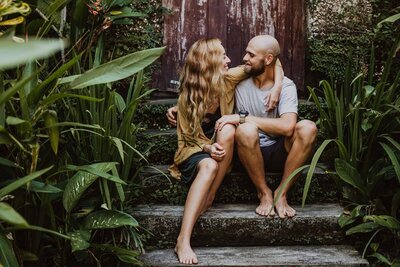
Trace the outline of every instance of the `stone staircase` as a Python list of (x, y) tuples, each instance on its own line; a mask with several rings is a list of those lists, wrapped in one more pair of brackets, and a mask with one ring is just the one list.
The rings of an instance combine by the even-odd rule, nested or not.
[[(360, 257), (359, 253), (347, 242), (343, 233), (337, 223), (343, 209), (339, 204), (339, 197), (333, 174), (319, 168), (315, 173), (308, 193), (306, 206), (300, 206), (303, 195), (304, 175), (299, 178), (289, 195), (289, 200), (298, 213), (293, 219), (268, 218), (256, 215), (255, 209), (258, 204), (254, 187), (245, 173), (237, 169), (226, 177), (218, 193), (213, 207), (199, 218), (195, 226), (192, 237), (192, 244), (199, 261), (198, 266), (368, 266), (368, 262)], [(141, 180), (142, 192), (131, 214), (139, 221), (140, 225), (151, 233), (147, 237), (147, 250), (142, 259), (146, 266), (181, 266), (173, 250), (180, 228), (187, 188), (168, 176), (166, 170), (172, 159), (176, 146), (176, 129), (170, 129), (166, 122), (165, 112), (168, 107), (174, 104), (176, 100), (153, 101), (141, 108), (140, 120), (149, 128), (141, 137), (143, 144), (153, 144), (146, 157), (155, 165), (146, 169)], [(265, 175), (267, 182), (274, 189), (279, 183), (281, 174), (273, 173)]]

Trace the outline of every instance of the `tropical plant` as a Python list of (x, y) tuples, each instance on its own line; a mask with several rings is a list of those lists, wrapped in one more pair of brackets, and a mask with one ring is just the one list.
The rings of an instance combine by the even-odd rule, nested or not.
[[(343, 197), (347, 204), (346, 210), (342, 215), (339, 221), (340, 226), (347, 228), (346, 235), (366, 233), (371, 233), (364, 249), (363, 257), (370, 248), (370, 257), (374, 257), (383, 263), (391, 265), (399, 262), (400, 240), (400, 211), (400, 145), (399, 141), (400, 127), (400, 96), (398, 92), (400, 85), (400, 70), (391, 67), (400, 47), (400, 35), (398, 35), (386, 61), (382, 71), (376, 69), (374, 46), (372, 49), (368, 73), (361, 73), (351, 80), (348, 70), (344, 83), (334, 89), (328, 81), (321, 81), (322, 97), (318, 97), (316, 89), (309, 87), (310, 94), (320, 113), (319, 125), (326, 139), (316, 152), (311, 164), (311, 169), (315, 168), (319, 158), (322, 153), (330, 143), (336, 143), (339, 152), (334, 161), (335, 170)], [(309, 171), (304, 192), (303, 203), (306, 197), (308, 188), (310, 184), (312, 172)]]
[[(87, 86), (97, 86), (97, 84), (111, 82), (128, 76), (142, 69), (153, 61), (162, 53), (163, 49), (154, 49), (148, 51), (138, 52), (99, 66), (83, 74), (58, 80), (68, 69), (78, 62), (80, 56), (75, 57), (57, 70), (44, 81), (39, 82), (37, 76), (40, 72), (35, 69), (35, 64), (31, 63), (26, 65), (19, 81), (13, 87), (11, 82), (5, 84), (5, 89), (0, 99), (5, 117), (2, 122), (1, 137), (2, 144), (11, 152), (7, 158), (1, 158), (3, 165), (7, 166), (2, 173), (14, 178), (4, 182), (13, 181), (17, 173), (27, 173), (28, 177), (44, 164), (52, 163), (56, 165), (59, 172), (32, 182), (19, 184), (31, 193), (32, 201), (39, 201), (42, 205), (48, 207), (39, 212), (32, 209), (31, 204), (24, 208), (20, 209), (28, 221), (37, 221), (39, 225), (45, 226), (55, 233), (62, 232), (64, 237), (71, 241), (72, 252), (92, 247), (98, 250), (104, 250), (114, 253), (122, 260), (137, 264), (137, 252), (126, 250), (118, 245), (108, 246), (104, 238), (100, 244), (95, 242), (89, 243), (92, 229), (115, 228), (125, 225), (137, 227), (137, 222), (127, 214), (120, 211), (115, 210), (110, 192), (109, 183), (114, 183), (120, 204), (125, 198), (122, 185), (127, 184), (119, 178), (116, 163), (98, 163), (87, 166), (77, 166), (65, 165), (65, 162), (75, 163), (68, 153), (67, 146), (59, 144), (69, 139), (69, 133), (89, 132), (93, 135), (102, 135), (100, 142), (113, 141), (123, 160), (125, 154), (122, 143), (136, 152), (130, 143), (131, 140), (110, 136), (108, 131), (92, 122), (86, 124), (74, 121), (66, 122), (59, 122), (56, 110), (56, 103), (63, 101), (71, 105), (71, 98), (97, 102), (103, 100), (81, 94), (77, 94), (72, 91)], [(88, 190), (101, 197), (94, 198), (90, 201), (78, 206), (78, 210), (74, 209), (84, 193), (97, 180), (99, 180), (100, 192)], [(28, 237), (37, 245), (23, 249), (32, 249), (35, 253), (52, 255), (47, 251), (40, 252), (39, 246), (41, 237)], [(66, 215), (56, 213), (53, 208), (60, 200), (62, 191)], [(140, 240), (130, 233), (135, 229), (127, 228), (119, 234), (134, 238), (133, 247), (140, 247)], [(130, 135), (134, 126), (128, 116), (125, 125), (132, 127), (127, 129), (124, 137), (135, 138)], [(133, 94), (127, 112), (132, 113), (139, 97)], [(12, 202), (22, 204), (27, 197), (22, 194), (16, 194)], [(79, 171), (73, 177), (67, 180), (68, 174), (58, 173), (67, 170)], [(5, 228), (3, 236), (4, 241), (6, 231), (17, 230), (17, 228)], [(103, 211), (98, 208), (104, 203), (107, 210)], [(58, 230), (65, 222), (64, 231)], [(9, 210), (10, 206), (3, 206), (5, 211)], [(49, 225), (45, 222), (47, 218), (51, 218)], [(10, 109), (4, 109), (5, 102)], [(60, 216), (62, 218), (61, 222), (56, 219)], [(14, 97), (17, 92), (20, 98)], [(98, 225), (91, 226), (96, 221)], [(82, 217), (84, 226), (81, 230), (82, 224)]]
[[(30, 7), (27, 3), (19, 1), (9, 0), (0, 0), (0, 27), (5, 27), (17, 25), (22, 23), (25, 21), (24, 16), (28, 15), (30, 11)], [(16, 17), (13, 16), (19, 12), (20, 16)], [(0, 31), (0, 36), (2, 36), (4, 32)]]
[[(68, 53), (64, 53), (66, 44), (59, 40), (46, 41), (34, 40), (20, 44), (7, 40), (0, 40), (0, 125), (0, 171), (2, 180), (0, 186), (0, 265), (15, 266), (26, 260), (35, 261), (38, 266), (60, 266), (99, 262), (100, 256), (104, 264), (115, 259), (139, 265), (137, 258), (142, 244), (137, 232), (138, 223), (128, 214), (123, 212), (127, 177), (131, 176), (137, 162), (143, 157), (135, 148), (135, 135), (137, 127), (132, 124), (132, 118), (140, 98), (144, 96), (142, 70), (161, 55), (163, 48), (140, 51), (103, 64), (102, 34), (98, 32), (89, 39), (83, 35)], [(44, 1), (38, 1), (38, 6), (35, 10), (45, 22), (38, 28), (37, 37), (45, 36), (53, 28), (62, 37), (57, 17), (69, 2), (61, 0), (48, 4)], [(104, 1), (109, 6), (104, 14), (114, 16), (113, 21), (138, 15), (131, 13), (126, 9), (121, 14), (111, 6), (120, 6), (128, 1)], [(112, 89), (112, 83), (134, 75), (137, 71), (126, 99)], [(90, 45), (83, 49), (76, 49), (83, 40)], [(61, 50), (61, 54), (45, 60), (41, 60)]]

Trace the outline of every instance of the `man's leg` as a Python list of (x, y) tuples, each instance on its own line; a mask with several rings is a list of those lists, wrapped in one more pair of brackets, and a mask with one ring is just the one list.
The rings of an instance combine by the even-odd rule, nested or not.
[(226, 153), (223, 159), (218, 164), (218, 171), (209, 191), (206, 200), (202, 209), (201, 214), (210, 208), (214, 200), (216, 193), (222, 182), (228, 170), (231, 165), (233, 154), (235, 133), (236, 127), (230, 124), (226, 124), (217, 134), (216, 142), (224, 148)]
[(199, 170), (189, 190), (185, 204), (182, 223), (175, 250), (176, 253), (180, 262), (186, 264), (194, 264), (198, 263), (197, 258), (191, 247), (190, 242), (192, 232), (195, 223), (200, 214), (201, 208), (202, 208), (210, 188), (218, 171), (218, 164), (214, 159), (208, 158), (204, 158), (198, 164), (198, 168)]
[(256, 125), (249, 123), (239, 124), (237, 128), (235, 138), (237, 145), (239, 158), (245, 168), (256, 188), (260, 204), (256, 209), (256, 213), (263, 216), (271, 216), (275, 215), (273, 207), (273, 198), (271, 189), (267, 185), (265, 179), (264, 162), (259, 144), (258, 128)]
[[(276, 198), (280, 189), (284, 184), (290, 174), (303, 165), (308, 161), (312, 153), (314, 147), (317, 134), (317, 128), (314, 122), (307, 120), (302, 120), (296, 124), (294, 134), (290, 137), (285, 138), (285, 148), (288, 153), (284, 168), (282, 180), (279, 186), (274, 193), (274, 198)], [(293, 217), (296, 213), (294, 209), (287, 204), (287, 193), (299, 175), (297, 175), (283, 188), (281, 197), (276, 201), (276, 209), (280, 218)]]

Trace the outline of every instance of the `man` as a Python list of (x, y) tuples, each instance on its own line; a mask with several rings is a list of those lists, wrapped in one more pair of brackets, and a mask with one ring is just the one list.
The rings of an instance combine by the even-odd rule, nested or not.
[[(235, 136), (239, 158), (256, 188), (260, 204), (256, 209), (256, 213), (263, 216), (274, 216), (275, 212), (273, 207), (274, 197), (276, 201), (275, 208), (280, 218), (291, 217), (295, 216), (295, 210), (287, 204), (287, 194), (297, 177), (285, 184), (286, 180), (294, 170), (306, 163), (312, 153), (317, 133), (316, 123), (307, 120), (297, 121), (297, 107), (298, 103), (296, 86), (292, 81), (285, 77), (283, 83), (278, 106), (273, 110), (274, 106), (264, 106), (264, 99), (268, 98), (269, 92), (274, 83), (274, 71), (275, 63), (280, 52), (279, 44), (274, 37), (267, 35), (261, 35), (253, 38), (248, 44), (243, 60), (245, 64), (244, 69), (250, 77), (237, 85), (235, 97), (236, 114), (222, 116), (216, 123), (216, 129), (220, 130), (226, 123), (238, 125)], [(265, 171), (283, 171), (281, 183), (273, 193), (266, 183), (265, 178)], [(175, 110), (171, 108), (166, 115), (172, 124), (175, 118), (174, 114)], [(281, 195), (278, 199), (279, 190), (283, 190)]]
[[(253, 38), (248, 44), (243, 60), (245, 64), (245, 72), (251, 76), (237, 85), (235, 97), (236, 114), (222, 116), (216, 123), (216, 128), (221, 129), (227, 123), (238, 125), (235, 136), (238, 155), (242, 164), (246, 169), (257, 190), (260, 203), (256, 210), (259, 215), (268, 216), (274, 216), (273, 201), (276, 200), (275, 208), (280, 218), (291, 217), (295, 216), (295, 210), (287, 204), (287, 194), (295, 179), (285, 183), (290, 174), (299, 167), (306, 163), (312, 154), (317, 134), (317, 129), (315, 123), (307, 120), (297, 121), (297, 108), (298, 104), (296, 86), (290, 79), (284, 78), (278, 107), (271, 111), (266, 112), (263, 102), (274, 82), (274, 71), (275, 63), (280, 52), (279, 44), (274, 37), (267, 35), (261, 35)], [(281, 183), (273, 193), (266, 183), (265, 178), (265, 171), (283, 171)], [(282, 189), (282, 194), (278, 199), (278, 193)]]

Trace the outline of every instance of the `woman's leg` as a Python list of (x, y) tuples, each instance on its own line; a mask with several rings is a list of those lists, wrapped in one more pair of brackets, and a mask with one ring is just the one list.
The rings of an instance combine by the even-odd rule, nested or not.
[(226, 124), (217, 134), (216, 142), (222, 146), (225, 150), (226, 154), (222, 161), (218, 162), (218, 171), (216, 176), (212, 184), (207, 197), (205, 200), (204, 205), (202, 209), (201, 214), (210, 208), (212, 204), (218, 189), (220, 186), (231, 164), (233, 156), (234, 146), (234, 140), (236, 127), (230, 124)]
[(201, 209), (210, 189), (211, 186), (218, 172), (219, 165), (213, 158), (204, 158), (198, 164), (198, 168), (199, 170), (189, 190), (185, 204), (181, 228), (177, 241), (175, 252), (177, 253), (180, 263), (189, 264), (194, 264), (198, 263), (197, 258), (190, 245), (190, 240), (193, 228), (196, 221), (200, 214)]

